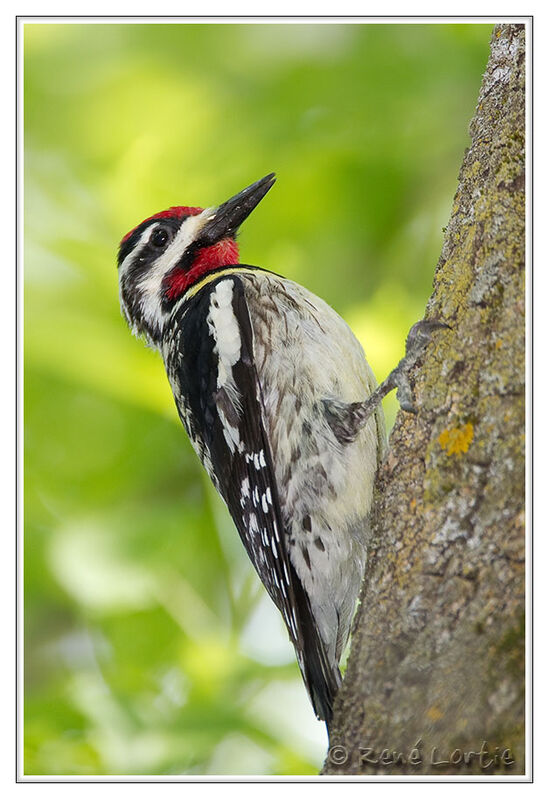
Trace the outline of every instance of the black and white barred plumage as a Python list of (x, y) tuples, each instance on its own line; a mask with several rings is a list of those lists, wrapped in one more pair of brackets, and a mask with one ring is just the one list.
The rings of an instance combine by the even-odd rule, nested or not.
[[(257, 267), (228, 263), (215, 256), (219, 241), (233, 240), (235, 229), (273, 183), (260, 181), (218, 209), (191, 209), (194, 213), (152, 217), (133, 232), (120, 255), (122, 308), (136, 332), (144, 333), (162, 354), (180, 417), (195, 449), (228, 508), (255, 569), (283, 617), (317, 716), (329, 722), (340, 681), (339, 661), (348, 636), (363, 573), (374, 477), (384, 446), (384, 422), (379, 408), (364, 425), (351, 424), (342, 410), (366, 399), (377, 386), (361, 347), (345, 322), (323, 301), (294, 282)], [(157, 258), (148, 238), (169, 224), (169, 240)], [(208, 265), (194, 280), (185, 278), (197, 263)], [(194, 248), (194, 259), (185, 261), (188, 248)]]

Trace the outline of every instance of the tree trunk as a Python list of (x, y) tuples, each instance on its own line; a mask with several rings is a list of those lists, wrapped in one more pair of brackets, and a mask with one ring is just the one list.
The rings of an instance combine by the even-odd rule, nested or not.
[(524, 279), (525, 234), (524, 187), (525, 30), (523, 25), (497, 25), (492, 35), (491, 53), (470, 131), (472, 142), (462, 165), (456, 196), (425, 317), (445, 320), (452, 329), (436, 333), (414, 375), (417, 416), (400, 412), (391, 437), (389, 454), (379, 472), (372, 518), (372, 539), (346, 677), (337, 699), (325, 774), (524, 774), (525, 764), (524, 727), (524, 345), (525, 320)]

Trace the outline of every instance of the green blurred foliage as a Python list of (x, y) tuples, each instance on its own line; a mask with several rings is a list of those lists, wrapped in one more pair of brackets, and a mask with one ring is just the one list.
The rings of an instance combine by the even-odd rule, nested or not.
[[(115, 253), (121, 236), (146, 216), (172, 204), (214, 205), (273, 169), (280, 180), (245, 225), (241, 237), (242, 262), (259, 264), (299, 281), (330, 302), (353, 325), (380, 380), (401, 357), (407, 328), (423, 315), (488, 50), (490, 28), (484, 25), (180, 24), (26, 24), (24, 29), (25, 201), (24, 347), (25, 351), (25, 769), (27, 774), (312, 774), (319, 770), (325, 746), (324, 726), (314, 720), (282, 622), (260, 588), (224, 508), (208, 484), (178, 422), (160, 358), (130, 337), (119, 313)], [(389, 421), (395, 417), (394, 399), (385, 405)]]

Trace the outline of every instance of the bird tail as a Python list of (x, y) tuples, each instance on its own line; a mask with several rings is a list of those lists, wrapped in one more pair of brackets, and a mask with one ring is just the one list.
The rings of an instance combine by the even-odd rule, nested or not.
[(325, 721), (329, 732), (329, 727), (332, 721), (334, 700), (341, 684), (341, 674), (337, 664), (328, 656), (326, 647), (319, 634), (311, 609), (309, 599), (299, 580), (294, 580), (293, 584), (297, 613), (301, 635), (301, 640), (295, 645), (297, 657), (303, 679), (317, 718)]

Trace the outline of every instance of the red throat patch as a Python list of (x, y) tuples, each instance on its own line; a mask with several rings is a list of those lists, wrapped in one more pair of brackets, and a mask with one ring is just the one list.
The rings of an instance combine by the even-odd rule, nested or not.
[(238, 245), (234, 239), (226, 238), (214, 245), (198, 250), (195, 258), (190, 268), (186, 269), (178, 268), (173, 270), (165, 280), (166, 294), (167, 298), (171, 300), (177, 299), (192, 285), (205, 275), (212, 271), (225, 266), (235, 265), (239, 263)]

